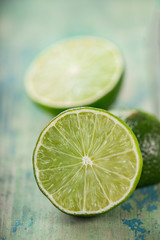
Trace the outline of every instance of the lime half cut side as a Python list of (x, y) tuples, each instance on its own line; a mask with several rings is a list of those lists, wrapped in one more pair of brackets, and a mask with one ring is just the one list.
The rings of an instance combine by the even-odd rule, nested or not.
[(119, 89), (119, 83), (122, 78), (123, 72), (124, 71), (123, 60), (120, 52), (114, 44), (104, 39), (93, 37), (77, 37), (62, 41), (52, 46), (39, 55), (33, 63), (28, 71), (25, 82), (26, 90), (31, 99), (38, 103), (47, 107), (63, 109), (67, 108), (90, 105), (104, 98), (107, 100), (103, 102), (109, 102), (114, 100), (114, 94), (116, 97), (116, 89)]
[(89, 216), (103, 213), (111, 209), (122, 202), (129, 197), (135, 188), (140, 178), (142, 167), (142, 159), (138, 143), (133, 133), (127, 125), (120, 120), (109, 113), (103, 110), (92, 108), (80, 108), (65, 111), (52, 120), (46, 128), (41, 133), (34, 151), (33, 162), (35, 176), (40, 189), (55, 206), (67, 214)]

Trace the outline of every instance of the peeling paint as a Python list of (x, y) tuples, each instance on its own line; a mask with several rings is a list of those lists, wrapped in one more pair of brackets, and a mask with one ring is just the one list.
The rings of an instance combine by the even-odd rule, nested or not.
[(22, 224), (18, 221), (15, 223), (15, 225), (12, 230), (12, 232), (16, 232), (17, 231), (17, 227)]
[(135, 236), (135, 240), (141, 240), (139, 239), (143, 240), (144, 238), (144, 233), (146, 233), (146, 229), (140, 225), (143, 225), (143, 222), (139, 219), (133, 218), (135, 219), (129, 219), (131, 220), (126, 219), (122, 219), (123, 223), (124, 224), (128, 226), (132, 231), (134, 231)]
[(147, 211), (151, 212), (152, 211), (156, 210), (157, 208), (158, 207), (154, 205), (150, 205), (147, 207)]
[(130, 203), (125, 203), (127, 204), (122, 204), (122, 208), (123, 210), (127, 210), (129, 213), (130, 211), (132, 208), (132, 207)]

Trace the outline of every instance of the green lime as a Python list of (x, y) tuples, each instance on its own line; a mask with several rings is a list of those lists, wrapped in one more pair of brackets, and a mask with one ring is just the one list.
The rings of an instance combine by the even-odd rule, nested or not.
[(67, 214), (85, 216), (100, 214), (108, 211), (128, 198), (136, 187), (140, 177), (142, 166), (142, 158), (137, 140), (130, 128), (122, 121), (115, 117), (111, 114), (103, 110), (92, 108), (81, 108), (68, 110), (55, 117), (41, 133), (35, 148), (33, 158), (33, 163), (34, 171), (37, 183), (40, 189), (55, 206)]
[(47, 107), (62, 109), (79, 106), (91, 105), (95, 103), (99, 106), (106, 102), (108, 106), (116, 97), (121, 82), (124, 69), (122, 56), (116, 46), (112, 43), (104, 39), (93, 37), (78, 37), (65, 40), (56, 44), (49, 48), (36, 58), (28, 71), (25, 84), (29, 96), (38, 103)]
[(154, 184), (160, 182), (160, 121), (154, 116), (150, 114), (141, 111), (135, 110), (131, 109), (133, 110), (113, 110), (112, 113), (118, 116), (127, 123), (130, 128), (131, 128), (138, 140), (143, 159), (143, 168), (141, 177), (138, 186), (140, 187), (149, 185)]

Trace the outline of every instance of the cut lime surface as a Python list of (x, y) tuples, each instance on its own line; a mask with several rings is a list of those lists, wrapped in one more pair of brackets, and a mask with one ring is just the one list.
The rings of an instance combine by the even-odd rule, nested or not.
[(137, 110), (133, 109), (128, 109), (130, 110), (115, 110), (111, 111), (117, 116), (118, 116), (127, 123), (127, 125), (131, 128), (138, 140), (143, 159), (143, 168), (141, 177), (138, 186), (141, 187), (153, 184), (160, 182), (160, 122), (156, 117), (151, 114)]
[(67, 214), (89, 216), (103, 213), (111, 209), (122, 202), (129, 197), (135, 188), (139, 180), (142, 167), (142, 159), (137, 140), (128, 126), (120, 120), (109, 113), (103, 110), (92, 108), (80, 108), (66, 111), (55, 117), (41, 133), (34, 151), (33, 160), (34, 171), (37, 182), (40, 189), (56, 207)]
[(110, 42), (104, 39), (93, 37), (78, 37), (65, 40), (56, 44), (49, 48), (36, 58), (29, 70), (26, 79), (26, 89), (30, 97), (35, 101), (42, 105), (53, 108), (63, 109), (67, 108), (87, 105), (91, 105), (101, 99), (106, 97), (106, 101), (102, 102), (112, 103), (117, 94), (124, 70), (122, 57), (116, 46)]

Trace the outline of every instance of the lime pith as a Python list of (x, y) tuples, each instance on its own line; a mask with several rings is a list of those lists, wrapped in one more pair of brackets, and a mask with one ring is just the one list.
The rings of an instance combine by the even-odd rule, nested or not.
[(104, 39), (93, 37), (78, 37), (76, 38), (68, 39), (54, 45), (45, 51), (34, 61), (29, 70), (26, 79), (26, 89), (29, 96), (38, 103), (47, 107), (56, 108), (61, 108), (61, 109), (80, 106), (91, 105), (105, 97), (106, 97), (108, 103), (113, 101), (117, 94), (124, 70), (123, 61), (121, 54), (116, 46), (110, 42)]
[(126, 124), (106, 111), (92, 108), (82, 108), (65, 111), (52, 120), (48, 126), (44, 129), (39, 138), (34, 151), (33, 162), (35, 176), (39, 187), (42, 191), (56, 207), (67, 214), (88, 216), (102, 213), (108, 211), (128, 198), (135, 188), (139, 180), (142, 167), (142, 158), (137, 141), (132, 131), (128, 128)]

